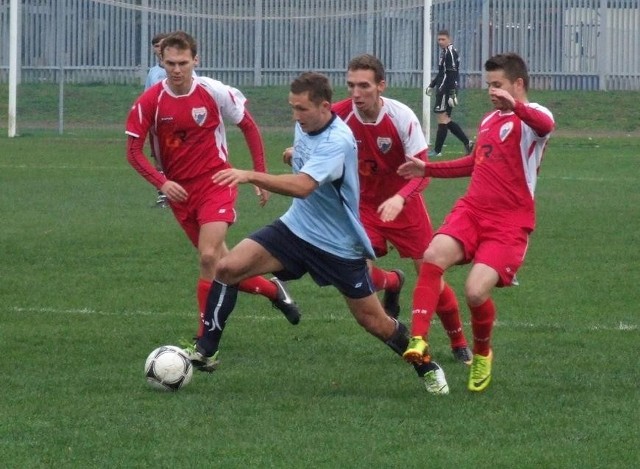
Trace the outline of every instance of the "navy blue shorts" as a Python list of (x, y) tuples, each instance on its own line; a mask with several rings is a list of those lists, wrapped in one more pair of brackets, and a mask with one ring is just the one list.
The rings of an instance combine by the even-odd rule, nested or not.
[(315, 283), (321, 286), (334, 285), (346, 298), (357, 299), (366, 297), (375, 292), (368, 270), (365, 258), (357, 259), (347, 259), (339, 257), (320, 249), (298, 237), (280, 220), (276, 220), (271, 224), (264, 227), (248, 237), (261, 245), (284, 266), (284, 270), (279, 272), (273, 272), (278, 278), (284, 281), (298, 279), (308, 272)]

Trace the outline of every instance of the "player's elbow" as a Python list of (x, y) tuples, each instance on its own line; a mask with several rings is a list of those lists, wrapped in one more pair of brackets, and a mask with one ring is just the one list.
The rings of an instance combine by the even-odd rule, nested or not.
[(307, 176), (299, 179), (296, 184), (291, 185), (291, 195), (297, 198), (304, 199), (313, 193), (318, 186), (317, 182), (311, 178)]
[(552, 121), (550, 124), (542, 126), (535, 130), (536, 135), (540, 138), (544, 138), (551, 134), (555, 129), (555, 125)]
[(289, 194), (294, 197), (303, 199), (307, 197), (318, 187), (318, 183), (310, 176), (304, 173), (299, 173), (292, 181), (292, 182), (289, 186)]
[(293, 187), (291, 191), (291, 195), (296, 198), (304, 199), (311, 195), (315, 189), (315, 186), (314, 188), (310, 188), (305, 186), (306, 187)]

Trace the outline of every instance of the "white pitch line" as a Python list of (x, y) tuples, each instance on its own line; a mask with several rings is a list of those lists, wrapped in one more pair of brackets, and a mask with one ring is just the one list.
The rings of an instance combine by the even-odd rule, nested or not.
[(112, 311), (102, 311), (89, 308), (69, 309), (59, 309), (44, 307), (34, 308), (36, 307), (13, 307), (9, 310), (18, 313), (25, 313), (40, 314), (44, 313), (51, 314), (68, 314), (91, 315), (120, 316), (140, 316), (163, 315), (174, 315), (178, 314), (181, 315), (186, 313), (166, 312), (136, 311), (124, 311), (120, 312)]
[[(194, 312), (175, 311), (171, 312), (167, 311), (160, 312), (146, 311), (102, 311), (89, 308), (67, 309), (60, 309), (45, 307), (19, 307), (15, 306), (7, 309), (15, 313), (42, 314), (57, 314), (61, 315), (68, 314), (114, 316), (193, 316)], [(495, 327), (515, 329), (533, 329), (540, 328), (557, 330), (572, 329), (564, 324), (550, 324), (512, 321), (495, 321)], [(620, 321), (616, 324), (585, 324), (585, 329), (589, 331), (638, 331), (638, 325)], [(346, 310), (344, 315), (324, 314), (317, 314), (311, 313), (303, 316), (302, 321), (332, 321), (341, 320), (350, 321), (354, 320)], [(234, 316), (234, 320), (257, 320), (261, 321), (282, 320), (279, 314), (269, 314), (272, 308), (268, 308), (265, 315), (248, 315), (238, 311)]]

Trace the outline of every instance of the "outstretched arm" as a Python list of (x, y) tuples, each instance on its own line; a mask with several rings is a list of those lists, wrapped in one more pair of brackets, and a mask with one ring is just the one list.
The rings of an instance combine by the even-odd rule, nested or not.
[[(415, 194), (419, 194), (428, 186), (430, 179), (424, 176), (418, 176), (408, 180), (407, 182), (398, 192), (378, 206), (377, 211), (382, 221), (386, 222), (395, 220), (402, 211), (404, 207), (406, 199)], [(425, 150), (413, 156), (422, 161), (427, 161), (427, 151)]]
[[(420, 178), (415, 178), (408, 181), (406, 185), (402, 187), (397, 193), (405, 199), (415, 193), (420, 193), (425, 190), (431, 180), (428, 177), (424, 176)], [(427, 151), (425, 150), (413, 156), (424, 162), (428, 161)]]
[(438, 178), (451, 178), (466, 177), (471, 175), (473, 171), (475, 163), (475, 158), (472, 154), (467, 156), (453, 160), (435, 163), (427, 163), (416, 158), (412, 157), (408, 157), (410, 161), (401, 165), (398, 169), (398, 174), (406, 178), (422, 177), (427, 176)]
[(229, 186), (236, 186), (240, 184), (250, 183), (262, 189), (291, 197), (304, 198), (310, 194), (318, 187), (318, 183), (307, 174), (303, 173), (274, 175), (260, 172), (243, 170), (233, 168), (220, 171), (212, 177), (213, 182), (217, 184)]

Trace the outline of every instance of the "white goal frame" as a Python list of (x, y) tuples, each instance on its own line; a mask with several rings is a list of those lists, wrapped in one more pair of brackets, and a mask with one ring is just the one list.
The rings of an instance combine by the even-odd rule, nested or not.
[(17, 81), (18, 59), (18, 36), (19, 0), (11, 0), (10, 5), (10, 46), (9, 83), (8, 110), (8, 138), (16, 137), (16, 124), (17, 116), (16, 112), (17, 106)]

